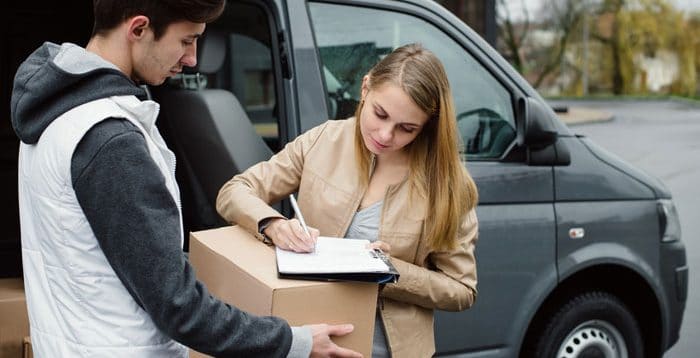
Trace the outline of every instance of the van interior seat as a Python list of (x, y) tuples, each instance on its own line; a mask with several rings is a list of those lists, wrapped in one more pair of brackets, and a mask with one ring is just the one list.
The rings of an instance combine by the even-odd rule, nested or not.
[[(224, 65), (231, 62), (226, 58), (231, 48), (227, 34), (208, 28), (204, 36), (198, 40), (197, 67), (188, 70), (182, 78), (171, 79), (167, 84), (151, 89), (153, 99), (161, 105), (158, 126), (171, 149), (175, 152), (178, 161), (176, 174), (181, 188), (188, 188), (182, 194), (185, 232), (221, 226), (225, 223), (215, 211), (215, 200), (221, 186), (234, 175), (261, 161), (269, 159), (272, 152), (255, 130), (249, 118), (237, 98), (229, 90), (220, 88), (206, 88), (216, 84), (216, 78), (225, 70)], [(201, 223), (200, 227), (188, 227), (188, 222)]]

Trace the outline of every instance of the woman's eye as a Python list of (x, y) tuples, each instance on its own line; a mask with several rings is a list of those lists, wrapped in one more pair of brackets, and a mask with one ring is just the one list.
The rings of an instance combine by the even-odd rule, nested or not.
[(380, 113), (375, 111), (375, 115), (379, 118), (382, 119), (386, 119), (388, 116), (386, 114)]
[(399, 127), (405, 132), (407, 133), (411, 133), (415, 130), (414, 129), (413, 127), (408, 127), (403, 126)]

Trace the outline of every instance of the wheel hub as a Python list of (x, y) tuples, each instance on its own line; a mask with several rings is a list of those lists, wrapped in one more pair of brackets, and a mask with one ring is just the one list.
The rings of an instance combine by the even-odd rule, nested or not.
[(559, 358), (627, 358), (628, 356), (624, 339), (618, 330), (612, 325), (604, 321), (596, 320), (592, 320), (583, 323), (572, 330), (570, 334), (563, 340), (556, 357)]

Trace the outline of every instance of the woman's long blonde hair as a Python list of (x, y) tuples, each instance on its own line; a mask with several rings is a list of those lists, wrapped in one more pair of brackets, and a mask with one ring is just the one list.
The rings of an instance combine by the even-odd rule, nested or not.
[[(453, 249), (457, 242), (457, 233), (466, 214), (476, 206), (478, 199), (477, 187), (460, 160), (458, 135), (452, 94), (443, 65), (435, 55), (418, 44), (409, 44), (398, 48), (384, 58), (369, 71), (369, 90), (388, 83), (400, 87), (429, 117), (428, 121), (415, 139), (406, 148), (409, 154), (409, 179), (411, 186), (411, 196), (417, 194), (426, 200), (428, 205), (425, 218), (424, 232), (430, 247), (436, 250)], [(363, 185), (368, 185), (372, 154), (365, 146), (360, 129), (360, 118), (365, 101), (361, 101), (355, 113), (356, 120), (355, 141), (356, 160), (361, 174), (360, 180)]]

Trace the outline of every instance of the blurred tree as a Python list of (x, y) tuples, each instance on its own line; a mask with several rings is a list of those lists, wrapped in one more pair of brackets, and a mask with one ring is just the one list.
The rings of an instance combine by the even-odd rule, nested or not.
[(606, 20), (603, 24), (599, 22), (597, 29), (591, 36), (599, 41), (608, 48), (612, 64), (611, 74), (612, 84), (612, 92), (615, 94), (623, 94), (623, 56), (624, 49), (621, 40), (620, 22), (626, 23), (624, 16), (621, 13), (626, 1), (624, 0), (604, 0), (602, 3), (598, 12), (598, 18)]
[(523, 15), (511, 14), (508, 9), (514, 0), (498, 0), (499, 50), (535, 87), (550, 94), (580, 95), (585, 94), (590, 90), (594, 93), (632, 94), (663, 93), (686, 95), (700, 95), (700, 85), (697, 78), (700, 71), (700, 12), (688, 15), (674, 8), (669, 0), (545, 0), (541, 10), (532, 17), (526, 11)]
[(696, 80), (695, 88), (693, 92), (694, 96), (700, 97), (700, 83), (697, 79), (698, 74), (700, 74), (700, 11), (690, 14), (688, 21), (688, 30), (687, 35), (691, 40), (689, 46), (692, 47), (693, 58), (695, 65), (695, 70), (694, 72)]
[(592, 36), (605, 46), (602, 55), (611, 60), (602, 62), (609, 67), (605, 72), (612, 80), (612, 93), (619, 94), (648, 93), (651, 77), (643, 63), (655, 60), (658, 67), (666, 68), (668, 73), (675, 73), (675, 77), (666, 92), (684, 95), (692, 94), (696, 88), (695, 53), (694, 39), (682, 12), (678, 11), (666, 0), (605, 0), (599, 10), (597, 31)]
[(675, 50), (679, 58), (679, 74), (671, 89), (672, 93), (687, 96), (692, 96), (697, 95), (697, 87), (698, 83), (697, 79), (698, 69), (700, 66), (700, 62), (698, 58), (698, 48), (700, 44), (700, 24), (697, 20), (690, 17), (684, 19), (683, 14), (676, 12), (671, 20), (674, 27), (674, 37), (671, 42), (671, 48)]
[[(498, 7), (499, 43), (498, 50), (508, 59), (515, 69), (525, 76), (534, 87), (540, 88), (552, 85), (552, 82), (557, 82), (557, 77), (561, 75), (563, 67), (568, 67), (566, 57), (571, 40), (576, 38), (585, 10), (585, 3), (579, 0), (547, 0), (532, 18), (526, 7), (527, 1), (521, 0), (522, 14), (511, 14), (509, 8), (513, 0), (498, 0)], [(573, 67), (573, 71), (581, 71)]]
[(515, 20), (509, 9), (507, 2), (511, 0), (498, 0), (497, 22), (499, 38), (500, 42), (498, 47), (502, 52), (505, 58), (509, 60), (516, 70), (521, 73), (526, 73), (524, 54), (522, 49), (530, 30), (530, 18), (529, 13), (525, 4), (525, 0), (521, 0), (523, 12), (521, 19)]
[(552, 45), (540, 52), (536, 60), (538, 64), (537, 67), (539, 70), (533, 82), (533, 86), (538, 87), (542, 84), (544, 80), (562, 66), (569, 42), (578, 32), (581, 21), (586, 10), (586, 2), (578, 0), (551, 0), (543, 6), (542, 13), (545, 19), (543, 25), (551, 30), (555, 35), (555, 40)]

